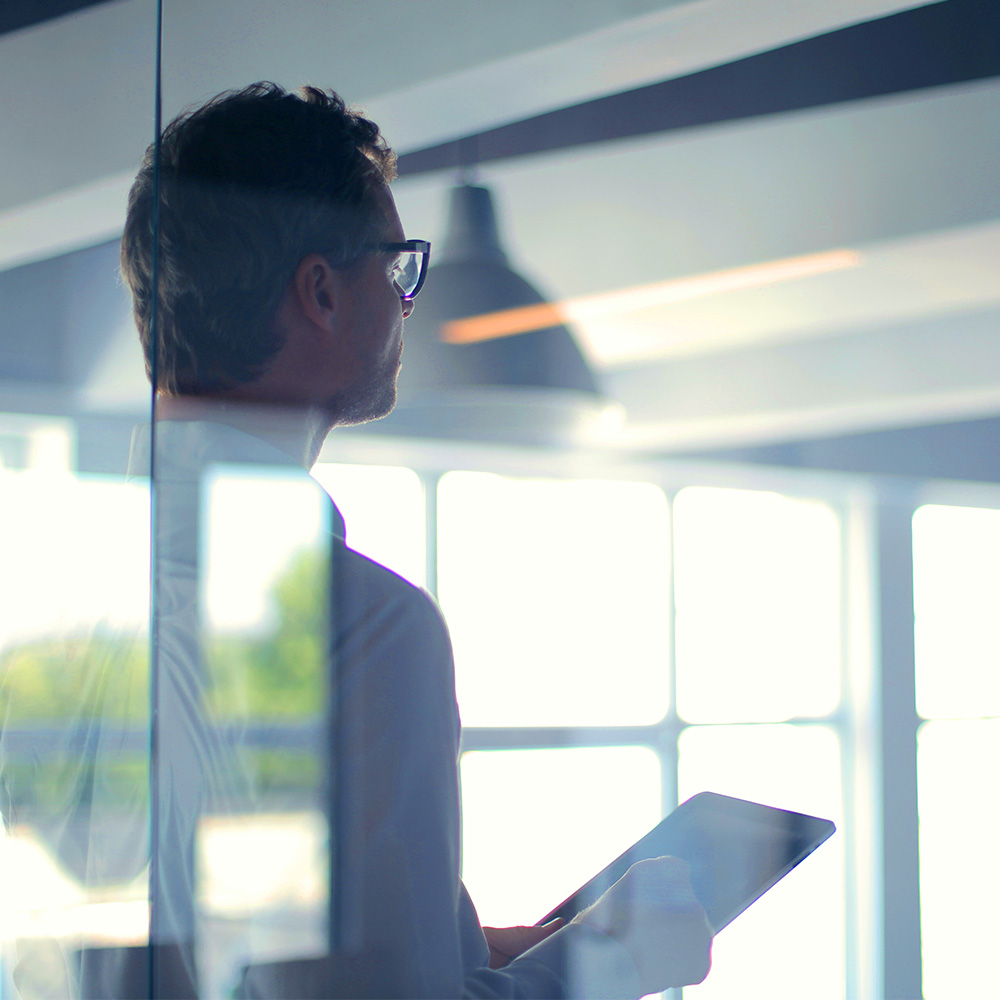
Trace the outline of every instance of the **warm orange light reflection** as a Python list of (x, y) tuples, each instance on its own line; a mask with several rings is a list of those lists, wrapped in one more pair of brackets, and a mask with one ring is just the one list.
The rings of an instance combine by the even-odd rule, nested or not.
[(859, 266), (863, 258), (857, 250), (837, 249), (691, 276), (552, 303), (542, 303), (454, 320), (442, 325), (441, 339), (450, 343), (470, 343), (522, 333), (568, 322), (585, 320), (611, 314), (628, 313), (704, 296), (772, 284)]

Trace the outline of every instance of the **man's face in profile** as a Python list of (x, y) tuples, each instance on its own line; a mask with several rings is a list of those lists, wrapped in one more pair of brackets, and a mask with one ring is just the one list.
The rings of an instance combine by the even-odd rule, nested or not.
[[(344, 347), (358, 375), (329, 402), (339, 424), (355, 424), (380, 418), (392, 411), (396, 401), (396, 383), (401, 364), (403, 321), (413, 310), (413, 301), (403, 301), (393, 278), (396, 255), (385, 252), (375, 252), (365, 255), (357, 266), (351, 270), (345, 307)], [(405, 235), (391, 194), (387, 186), (380, 186), (375, 197), (383, 215), (380, 242), (403, 242)]]

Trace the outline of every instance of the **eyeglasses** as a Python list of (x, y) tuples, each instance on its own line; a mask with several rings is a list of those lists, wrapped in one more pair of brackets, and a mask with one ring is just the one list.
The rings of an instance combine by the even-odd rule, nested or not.
[(393, 265), (392, 278), (403, 301), (412, 301), (419, 292), (425, 280), (429, 261), (430, 249), (430, 242), (422, 240), (410, 240), (402, 242), (395, 242), (376, 244), (368, 249), (397, 255), (397, 259)]

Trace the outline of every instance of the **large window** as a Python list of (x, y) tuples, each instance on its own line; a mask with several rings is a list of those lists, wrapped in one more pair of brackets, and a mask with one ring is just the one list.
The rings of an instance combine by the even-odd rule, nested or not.
[[(853, 782), (858, 712), (845, 669), (853, 632), (868, 625), (848, 612), (848, 501), (833, 491), (677, 484), (669, 473), (647, 469), (564, 475), (519, 472), (516, 463), (497, 462), (494, 467), (424, 471), (425, 510), (416, 494), (392, 518), (427, 514), (428, 572), (451, 629), (463, 726), (463, 874), (485, 924), (532, 923), (644, 833), (678, 802), (700, 790), (714, 790), (833, 818), (840, 834), (718, 938), (712, 975), (691, 997), (841, 997), (865, 992), (853, 955), (859, 934), (870, 934), (848, 903), (858, 896), (855, 840), (868, 838), (873, 816), (844, 807), (858, 800)], [(383, 516), (348, 490), (342, 504), (356, 548)], [(317, 474), (336, 494), (337, 479), (359, 486), (369, 474), (372, 491), (389, 470), (331, 465)], [(382, 562), (399, 569), (410, 557), (382, 549)]]
[[(463, 874), (485, 923), (533, 922), (692, 793), (709, 789), (830, 817), (838, 834), (717, 938), (710, 979), (685, 995), (709, 997), (883, 997), (881, 910), (892, 920), (893, 874), (874, 848), (884, 831), (911, 830), (919, 879), (919, 932), (904, 960), (921, 969), (926, 999), (990, 994), (989, 944), (1000, 932), (990, 900), (1000, 887), (992, 840), (1000, 818), (990, 775), (1000, 752), (1000, 693), (994, 608), (1000, 600), (1000, 503), (921, 505), (912, 518), (913, 588), (912, 727), (892, 730), (898, 707), (873, 704), (871, 590), (910, 587), (904, 565), (876, 580), (868, 571), (877, 538), (865, 532), (868, 496), (854, 484), (818, 477), (542, 459), (536, 455), (413, 448), (414, 466), (321, 464), (315, 472), (345, 514), (348, 544), (438, 595), (452, 631), (463, 722)], [(34, 933), (79, 942), (141, 940), (148, 910), (141, 843), (126, 845), (93, 892), (82, 890), (73, 855), (50, 827), (68, 786), (87, 777), (72, 749), (94, 679), (109, 679), (103, 702), (128, 742), (107, 778), (119, 790), (145, 787), (148, 494), (139, 480), (69, 473), (64, 460), (2, 470), (6, 567), (0, 652), (5, 676), (2, 698), (15, 803), (7, 857), (11, 900), (46, 900), (42, 908), (9, 916)], [(281, 616), (307, 614), (321, 568), (301, 558), (322, 534), (315, 493), (295, 483), (228, 470), (211, 486), (205, 594), (220, 726), (237, 710), (252, 722), (253, 793), (274, 806), (256, 826), (241, 818), (239, 799), (205, 817), (197, 842), (206, 910), (222, 923), (299, 885), (303, 911), (322, 905), (323, 817), (308, 805), (312, 770), (275, 754), (279, 741), (316, 723), (310, 675), (272, 695), (270, 662), (292, 662)], [(249, 676), (235, 701), (225, 691), (227, 652), (242, 642), (259, 648), (261, 688)], [(918, 784), (919, 814), (886, 817), (907, 751)], [(239, 876), (264, 843), (299, 866), (261, 868), (252, 900)], [(50, 736), (45, 758), (18, 759), (18, 733), (41, 728)], [(248, 519), (256, 528), (253, 559), (244, 560)], [(900, 507), (907, 553), (912, 505)], [(272, 517), (293, 505), (296, 518)]]

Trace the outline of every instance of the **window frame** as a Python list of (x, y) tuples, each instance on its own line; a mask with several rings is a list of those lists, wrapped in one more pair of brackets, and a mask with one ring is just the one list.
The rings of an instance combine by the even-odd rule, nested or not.
[[(532, 478), (621, 480), (652, 483), (665, 491), (670, 516), (669, 651), (671, 660), (668, 713), (660, 722), (649, 725), (582, 727), (463, 727), (461, 752), (594, 746), (643, 746), (655, 752), (661, 764), (663, 811), (677, 805), (678, 742), (683, 731), (700, 725), (679, 718), (676, 706), (673, 564), (674, 500), (682, 489), (696, 485), (769, 491), (830, 504), (840, 524), (841, 602), (841, 702), (826, 716), (788, 719), (790, 725), (829, 727), (837, 733), (841, 748), (845, 865), (845, 996), (878, 998), (911, 994), (891, 992), (893, 979), (910, 982), (920, 974), (919, 934), (915, 946), (910, 927), (894, 935), (899, 914), (885, 904), (900, 894), (909, 866), (888, 870), (883, 883), (884, 844), (893, 842), (894, 830), (885, 828), (892, 782), (882, 775), (881, 760), (906, 746), (905, 733), (891, 714), (886, 717), (876, 623), (885, 602), (882, 592), (891, 582), (876, 573), (877, 538), (881, 530), (879, 490), (871, 479), (848, 474), (733, 464), (715, 464), (509, 446), (485, 447), (468, 443), (387, 439), (359, 441), (342, 438), (326, 445), (321, 461), (379, 465), (401, 464), (416, 471), (425, 488), (426, 589), (437, 594), (437, 486), (444, 473), (460, 470)], [(916, 838), (915, 797), (913, 815), (901, 821)]]

